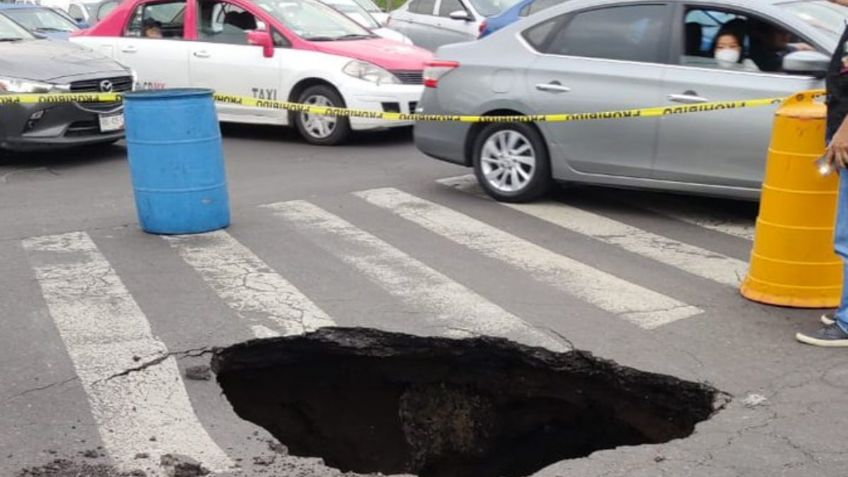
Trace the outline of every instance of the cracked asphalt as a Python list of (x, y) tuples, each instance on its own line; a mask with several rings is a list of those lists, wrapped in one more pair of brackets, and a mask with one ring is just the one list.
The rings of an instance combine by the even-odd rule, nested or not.
[[(592, 234), (552, 223), (437, 181), (467, 174), (467, 170), (425, 158), (412, 147), (409, 130), (369, 134), (339, 148), (310, 147), (275, 127), (224, 127), (233, 220), (224, 241), (200, 238), (185, 245), (142, 233), (138, 228), (123, 146), (56, 153), (0, 156), (0, 314), (3, 324), (0, 347), (0, 476), (15, 476), (23, 470), (66, 458), (79, 469), (102, 465), (118, 474), (134, 467), (150, 476), (168, 474), (158, 455), (178, 452), (179, 435), (140, 429), (137, 436), (118, 427), (118, 423), (149, 422), (118, 415), (123, 408), (95, 393), (101, 390), (142, 389), (138, 413), (158, 399), (177, 402), (185, 395), (192, 417), (227, 465), (218, 475), (344, 476), (316, 458), (292, 457), (264, 431), (236, 417), (214, 380), (186, 379), (187, 369), (208, 364), (210, 350), (253, 338), (299, 332), (330, 322), (340, 326), (365, 326), (425, 335), (468, 336), (527, 323), (542, 337), (639, 369), (710, 383), (732, 398), (712, 420), (701, 423), (691, 437), (667, 443), (600, 451), (582, 459), (564, 461), (540, 470), (537, 476), (701, 476), (848, 476), (848, 416), (848, 352), (807, 347), (793, 341), (794, 332), (816, 328), (820, 311), (771, 307), (744, 300), (735, 288), (685, 271), (659, 259), (626, 249), (627, 236)], [(577, 297), (519, 267), (483, 254), (352, 194), (392, 187), (475, 219), (528, 242), (674, 300), (700, 312), (650, 328)], [(555, 192), (551, 200), (664, 237), (654, 245), (669, 253), (690, 254), (680, 243), (701, 247), (709, 256), (748, 261), (756, 205), (732, 201), (572, 186)], [(392, 253), (368, 255), (356, 268), (342, 255), (371, 253), (339, 234), (315, 235), (316, 219), (297, 223), (279, 218), (264, 205), (306, 200), (380, 240), (368, 246), (393, 247)], [(434, 269), (433, 283), (460, 283), (458, 307), (472, 315), (460, 317), (415, 300), (419, 290), (397, 291), (403, 276), (389, 273), (397, 264)], [(148, 326), (122, 343), (110, 342), (120, 328), (82, 329), (110, 310), (127, 310)], [(36, 237), (57, 237), (93, 246), (84, 252), (103, 260), (87, 265), (74, 253), (49, 250)], [(90, 265), (88, 279), (49, 289), (46, 272), (84, 270)], [(173, 379), (164, 391), (147, 387), (163, 376)], [(145, 448), (119, 449), (117, 436)], [(621, 294), (612, 286), (605, 290), (612, 301)], [(72, 308), (80, 301), (91, 300), (89, 308)], [(498, 309), (498, 320), (480, 310)], [(161, 423), (183, 418), (166, 414)]]

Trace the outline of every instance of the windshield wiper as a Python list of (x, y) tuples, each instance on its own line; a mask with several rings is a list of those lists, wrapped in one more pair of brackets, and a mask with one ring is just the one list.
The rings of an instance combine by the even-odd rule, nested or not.
[(349, 35), (344, 35), (340, 37), (337, 37), (336, 40), (350, 40), (363, 39), (374, 38), (377, 36), (375, 35), (353, 34), (347, 34)]
[(0, 38), (0, 42), (14, 42), (23, 40), (23, 38), (17, 37), (9, 37), (7, 38)]
[(67, 32), (71, 30), (68, 30), (50, 27), (38, 27), (34, 30), (41, 32)]
[(316, 36), (314, 37), (310, 37), (304, 38), (308, 41), (333, 41), (337, 39), (335, 37), (323, 36)]

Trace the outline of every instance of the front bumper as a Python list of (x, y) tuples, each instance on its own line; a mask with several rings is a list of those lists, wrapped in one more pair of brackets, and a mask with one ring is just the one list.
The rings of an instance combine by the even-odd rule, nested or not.
[(68, 104), (16, 104), (0, 106), (0, 149), (24, 151), (57, 149), (116, 141), (124, 137), (124, 131), (100, 132), (99, 115), (119, 112), (123, 109), (121, 103), (108, 103), (86, 104), (70, 103)]
[[(341, 87), (341, 92), (349, 109), (359, 109), (383, 112), (396, 112), (408, 114), (414, 113), (423, 91), (423, 85), (378, 85), (356, 80), (357, 85), (349, 85)], [(352, 129), (357, 130), (380, 129), (409, 126), (413, 124), (413, 121), (391, 121), (382, 119), (356, 118), (351, 117), (350, 122)]]

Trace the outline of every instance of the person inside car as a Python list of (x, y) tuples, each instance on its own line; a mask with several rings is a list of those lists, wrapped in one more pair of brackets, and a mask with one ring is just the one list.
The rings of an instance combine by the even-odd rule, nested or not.
[(802, 42), (791, 43), (792, 38), (789, 32), (776, 26), (762, 22), (755, 22), (751, 27), (751, 57), (761, 71), (778, 72), (782, 71), (782, 63), (785, 55), (795, 51), (811, 51), (814, 47)]
[(146, 38), (150, 38), (159, 39), (163, 38), (161, 23), (157, 21), (153, 20), (145, 20), (143, 27), (143, 36)]
[(744, 47), (743, 37), (739, 35), (736, 31), (729, 29), (718, 32), (713, 48), (713, 55), (719, 67), (723, 68), (744, 70), (749, 71), (759, 71), (757, 65), (750, 59), (744, 57)]

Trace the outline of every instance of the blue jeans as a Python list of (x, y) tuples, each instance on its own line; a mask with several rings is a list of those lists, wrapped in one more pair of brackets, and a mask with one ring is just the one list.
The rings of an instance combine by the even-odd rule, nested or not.
[(836, 313), (836, 317), (837, 325), (848, 334), (848, 285), (845, 285), (844, 281), (848, 276), (848, 170), (844, 169), (840, 171), (840, 179), (839, 192), (837, 208), (837, 218), (835, 228), (835, 251), (843, 260), (844, 264), (844, 270), (843, 289), (841, 303)]

